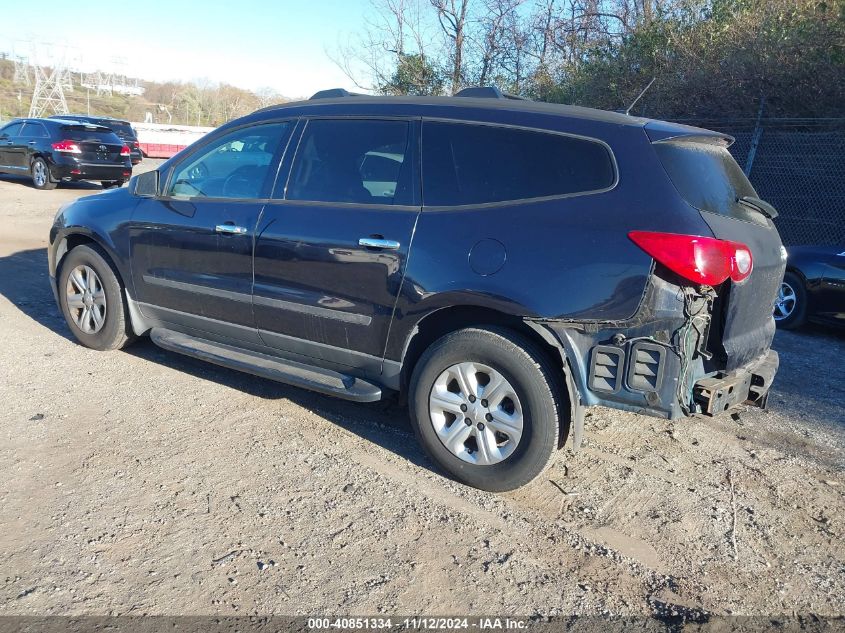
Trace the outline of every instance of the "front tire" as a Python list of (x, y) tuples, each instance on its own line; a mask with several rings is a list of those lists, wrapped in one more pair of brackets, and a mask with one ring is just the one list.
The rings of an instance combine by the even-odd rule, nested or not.
[(63, 260), (58, 282), (58, 293), (62, 311), (70, 329), (77, 340), (87, 347), (100, 351), (120, 349), (135, 339), (129, 327), (122, 287), (113, 269), (99, 248), (92, 246), (77, 246), (68, 253)]
[(777, 327), (784, 329), (794, 329), (800, 327), (806, 322), (807, 304), (807, 295), (805, 285), (800, 276), (793, 272), (789, 271), (784, 275), (774, 307), (774, 316)]
[(409, 403), (412, 425), (418, 440), (435, 463), (459, 481), (474, 487), (493, 492), (509, 491), (524, 485), (540, 475), (548, 465), (558, 445), (561, 405), (559, 379), (550, 362), (535, 344), (517, 333), (497, 328), (469, 328), (454, 332), (439, 339), (426, 350), (415, 367), (410, 384)]
[(32, 162), (31, 169), (31, 175), (34, 187), (39, 190), (51, 190), (56, 188), (58, 183), (52, 179), (48, 164), (44, 159), (39, 157)]

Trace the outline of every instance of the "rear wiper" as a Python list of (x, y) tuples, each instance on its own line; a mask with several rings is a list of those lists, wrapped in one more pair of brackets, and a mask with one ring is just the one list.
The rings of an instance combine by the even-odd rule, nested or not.
[(736, 202), (743, 204), (760, 212), (765, 216), (771, 219), (773, 219), (778, 216), (778, 213), (774, 207), (769, 203), (759, 198), (751, 196), (740, 196), (742, 197), (737, 197)]

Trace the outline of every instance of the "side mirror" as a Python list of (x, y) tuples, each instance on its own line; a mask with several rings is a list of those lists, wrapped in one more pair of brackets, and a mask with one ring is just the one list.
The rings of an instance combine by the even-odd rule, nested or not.
[(135, 186), (130, 188), (134, 196), (152, 198), (157, 196), (159, 192), (159, 172), (154, 170), (137, 175), (132, 179)]

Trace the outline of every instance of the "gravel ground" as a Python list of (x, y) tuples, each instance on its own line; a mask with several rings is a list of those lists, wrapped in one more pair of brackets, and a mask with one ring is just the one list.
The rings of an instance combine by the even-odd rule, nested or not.
[(782, 364), (767, 412), (747, 408), (737, 416), (669, 422), (605, 409), (590, 410), (583, 452), (562, 451), (546, 475), (520, 491), (498, 496), (463, 487), (438, 474), (417, 447), (404, 410), (392, 402), (356, 406), (167, 353), (143, 339), (123, 352), (98, 353), (75, 344), (52, 298), (46, 273), (46, 234), (57, 207), (64, 202), (100, 190), (95, 185), (70, 185), (39, 193), (22, 180), (0, 176), (0, 531), (0, 615), (183, 614), (624, 614), (843, 614), (845, 610), (845, 398), (843, 333), (815, 328), (775, 337)]

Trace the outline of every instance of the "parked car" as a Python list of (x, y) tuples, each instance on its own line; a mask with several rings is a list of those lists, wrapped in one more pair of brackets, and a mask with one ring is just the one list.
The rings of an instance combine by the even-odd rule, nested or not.
[(131, 176), (130, 148), (111, 130), (101, 126), (69, 120), (28, 118), (15, 120), (0, 128), (0, 173), (31, 176), (34, 187), (42, 190), (55, 188), (59, 182), (86, 180), (100, 181), (105, 188), (122, 186)]
[(779, 328), (790, 329), (800, 327), (808, 321), (845, 326), (845, 246), (794, 246), (788, 248), (786, 271), (775, 302), (774, 317)]
[(128, 121), (106, 116), (98, 116), (69, 114), (67, 115), (55, 115), (51, 118), (79, 121), (110, 128), (130, 149), (130, 157), (133, 166), (141, 162), (143, 157), (136, 131), (134, 129)]
[(267, 108), (222, 126), (153, 171), (137, 176), (126, 189), (77, 200), (61, 209), (50, 232), (49, 270), (57, 300), (74, 335), (83, 345), (100, 350), (118, 349), (144, 334), (163, 348), (289, 384), (364, 403), (397, 392), (407, 400), (414, 432), (435, 463), (460, 481), (495, 492), (517, 488), (539, 475), (569, 436), (580, 447), (585, 408), (601, 405), (669, 419), (718, 414), (746, 402), (764, 407), (779, 359), (770, 346), (775, 330), (771, 309), (785, 269), (784, 251), (768, 210), (726, 149), (733, 139), (717, 132), (597, 110), (512, 99), (491, 88), (475, 88), (452, 97), (367, 97), (336, 90), (318, 93), (311, 100)]

